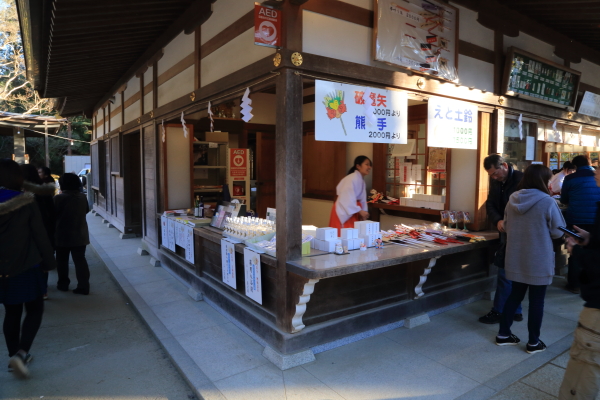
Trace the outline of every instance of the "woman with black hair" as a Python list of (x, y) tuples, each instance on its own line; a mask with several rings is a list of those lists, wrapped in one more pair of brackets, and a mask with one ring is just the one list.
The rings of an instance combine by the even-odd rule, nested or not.
[(372, 168), (371, 160), (366, 156), (357, 156), (354, 161), (353, 167), (349, 170), (348, 175), (341, 180), (336, 187), (337, 197), (331, 212), (329, 226), (338, 229), (338, 236), (341, 228), (354, 228), (354, 221), (366, 220), (369, 216), (367, 204), (367, 200), (366, 187), (364, 177), (369, 174)]
[[(8, 367), (21, 377), (26, 377), (30, 374), (26, 365), (33, 359), (29, 352), (42, 320), (44, 308), (43, 295), (46, 291), (46, 282), (43, 273), (56, 267), (52, 246), (45, 232), (40, 212), (34, 201), (34, 193), (22, 192), (23, 174), (18, 164), (9, 159), (0, 159), (0, 301), (5, 307), (3, 330), (10, 359)], [(26, 315), (21, 326), (23, 309), (25, 307)]]
[(56, 216), (56, 227), (55, 232), (57, 271), (58, 275), (57, 290), (68, 291), (70, 282), (68, 267), (69, 255), (71, 255), (74, 263), (77, 280), (77, 286), (72, 293), (85, 295), (89, 295), (89, 269), (85, 255), (86, 247), (89, 243), (89, 234), (86, 216), (89, 210), (86, 196), (79, 191), (81, 183), (76, 174), (66, 173), (58, 180), (62, 193), (54, 197)]

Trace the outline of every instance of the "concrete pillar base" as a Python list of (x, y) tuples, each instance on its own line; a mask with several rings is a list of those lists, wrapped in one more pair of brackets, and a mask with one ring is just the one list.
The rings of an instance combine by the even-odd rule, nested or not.
[(188, 295), (195, 301), (199, 301), (203, 300), (203, 297), (201, 293), (197, 291), (193, 288), (190, 288), (188, 291)]
[(150, 264), (155, 267), (161, 267), (161, 262), (153, 257), (151, 257), (150, 260)]
[(428, 314), (423, 314), (414, 317), (408, 318), (404, 320), (404, 324), (403, 326), (409, 329), (431, 322), (429, 317)]
[(280, 353), (268, 346), (263, 350), (263, 356), (273, 363), (281, 370), (285, 370), (293, 368), (297, 366), (301, 365), (315, 361), (315, 357), (313, 352), (309, 349), (302, 351), (298, 353), (286, 355)]
[(148, 255), (149, 255), (148, 251), (147, 251), (144, 249), (140, 247), (137, 250), (137, 254), (141, 256)]

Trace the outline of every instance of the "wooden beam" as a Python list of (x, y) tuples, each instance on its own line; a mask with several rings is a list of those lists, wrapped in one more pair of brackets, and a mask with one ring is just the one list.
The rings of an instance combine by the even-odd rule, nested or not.
[(505, 58), (503, 48), (503, 33), (499, 31), (494, 31), (494, 62), (493, 60), (494, 68), (494, 78), (493, 85), (495, 95), (502, 95), (502, 83), (504, 71), (503, 67)]
[(188, 68), (194, 65), (195, 53), (191, 53), (185, 57), (170, 68), (164, 72), (157, 78), (158, 82), (158, 86), (163, 84)]
[(305, 10), (321, 14), (340, 19), (345, 21), (372, 28), (374, 19), (373, 11), (356, 6), (343, 1), (335, 0), (309, 0), (301, 7)]
[(282, 47), (296, 51), (302, 51), (302, 16), (303, 12), (300, 6), (293, 4), (290, 2), (284, 2), (282, 12), (283, 17), (282, 36)]
[(201, 85), (201, 27), (197, 27), (195, 31), (194, 46), (194, 67), (195, 65), (194, 74), (194, 90), (200, 89)]
[(254, 26), (254, 7), (253, 9), (217, 34), (201, 46), (201, 58), (207, 57), (207, 56), (232, 40)]
[(291, 321), (292, 314), (286, 312), (289, 306), (287, 261), (300, 259), (302, 236), (301, 228), (302, 222), (302, 98), (303, 91), (301, 75), (296, 75), (292, 69), (282, 69), (277, 81), (276, 102), (276, 172), (277, 243), (276, 298), (276, 322), (278, 327), (286, 332), (291, 332), (292, 328)]

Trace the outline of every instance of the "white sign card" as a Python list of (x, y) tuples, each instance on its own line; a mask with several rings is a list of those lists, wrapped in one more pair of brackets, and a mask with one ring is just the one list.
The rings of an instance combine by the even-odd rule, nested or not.
[(196, 263), (195, 262), (194, 255), (194, 239), (193, 228), (185, 225), (186, 235), (185, 255), (186, 261), (187, 261), (192, 264)]
[(438, 0), (376, 0), (375, 5), (375, 42), (373, 50), (375, 60), (397, 65), (425, 73), (451, 81), (458, 81), (457, 65), (458, 25), (458, 9)]
[(527, 136), (526, 139), (526, 160), (534, 160), (535, 158), (535, 144), (536, 138), (532, 136)]
[(592, 135), (583, 135), (582, 133), (581, 138), (581, 144), (582, 146), (591, 147), (596, 147), (597, 145), (596, 136)]
[(168, 239), (167, 248), (172, 251), (176, 251), (175, 245), (176, 223), (173, 219), (168, 218), (167, 221), (168, 235)]
[(262, 284), (261, 277), (260, 254), (259, 254), (247, 247), (244, 250), (244, 259), (245, 281), (245, 292), (248, 297), (262, 305)]
[(182, 232), (184, 226), (179, 220), (175, 220), (175, 245), (182, 247), (184, 247), (185, 246), (184, 239)]
[(168, 219), (165, 215), (161, 216), (161, 241), (163, 246), (168, 248), (168, 241), (169, 243), (168, 236)]
[(390, 143), (407, 144), (407, 121), (408, 103), (407, 96), (405, 92), (358, 86), (327, 81), (316, 80), (315, 97), (315, 139), (321, 141), (360, 142), (373, 143)]
[(478, 107), (471, 103), (439, 97), (431, 96), (428, 102), (428, 132), (427, 146), (432, 147), (469, 149), (477, 149), (478, 117)]
[(600, 95), (599, 95), (586, 91), (583, 97), (581, 104), (579, 108), (578, 113), (598, 118), (600, 118)]
[(234, 243), (229, 242), (225, 239), (221, 239), (221, 245), (222, 267), (222, 279), (224, 283), (235, 289), (236, 289), (236, 279), (235, 256), (235, 252)]

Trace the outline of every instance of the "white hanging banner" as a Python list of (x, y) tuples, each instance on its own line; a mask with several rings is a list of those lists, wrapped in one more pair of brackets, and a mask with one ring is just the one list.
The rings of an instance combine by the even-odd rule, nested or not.
[(427, 146), (432, 147), (450, 148), (477, 149), (478, 115), (478, 109), (477, 105), (466, 102), (439, 97), (431, 96), (428, 103)]
[(519, 134), (520, 140), (523, 140), (522, 123), (522, 114), (520, 114), (518, 119), (519, 125), (518, 124), (519, 130)]
[(236, 289), (236, 279), (235, 256), (235, 252), (234, 243), (230, 242), (225, 239), (221, 239), (221, 245), (222, 267), (222, 279), (224, 283), (235, 289)]
[(243, 114), (242, 118), (247, 124), (253, 116), (254, 115), (250, 112), (252, 111), (252, 106), (251, 108), (252, 100), (249, 98), (250, 90), (248, 86), (242, 98), (242, 101), (240, 105), (241, 107), (241, 113)]
[(181, 121), (183, 129), (184, 137), (187, 138), (188, 136), (189, 130), (186, 124), (186, 122), (184, 118), (184, 113), (182, 110), (181, 117)]
[(408, 100), (405, 92), (366, 87), (327, 81), (316, 80), (315, 95), (315, 139), (321, 141), (362, 142), (371, 143), (390, 143), (407, 144), (407, 126)]
[(209, 100), (208, 105), (208, 113), (210, 120), (210, 132), (213, 132), (214, 128), (213, 113), (211, 107), (211, 103)]
[(247, 247), (244, 250), (244, 260), (245, 282), (245, 292), (248, 297), (262, 305), (262, 284), (261, 277), (260, 254)]

